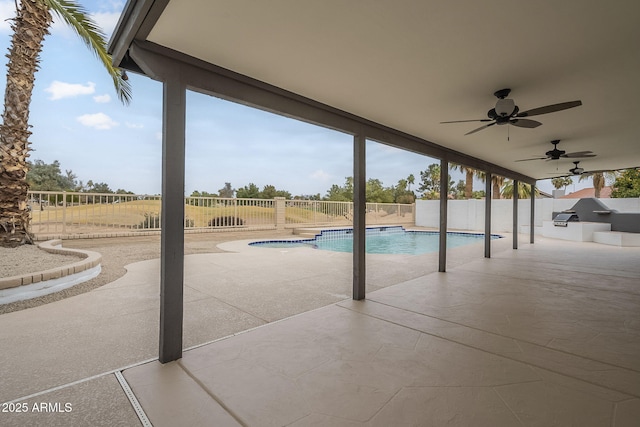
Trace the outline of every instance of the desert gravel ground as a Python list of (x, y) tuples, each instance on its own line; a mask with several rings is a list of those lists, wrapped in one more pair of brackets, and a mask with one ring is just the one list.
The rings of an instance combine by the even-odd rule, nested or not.
[[(95, 278), (65, 290), (33, 299), (0, 305), (0, 314), (26, 309), (59, 300), (90, 291), (113, 281), (123, 276), (126, 272), (125, 266), (135, 262), (152, 259), (160, 258), (160, 234), (151, 236), (63, 240), (62, 247), (96, 251), (102, 255), (101, 273)], [(185, 254), (209, 253), (224, 252), (216, 246), (224, 242), (236, 240), (270, 238), (291, 236), (292, 230), (268, 230), (264, 231), (238, 231), (185, 234)], [(0, 275), (2, 277), (41, 270), (77, 261), (77, 257), (56, 255), (52, 257), (33, 246), (6, 255), (6, 251), (13, 251), (13, 249), (4, 249), (0, 252), (1, 266), (13, 266), (12, 274)], [(16, 261), (23, 264), (23, 270), (18, 271), (15, 267)], [(36, 266), (43, 266), (46, 261), (47, 267), (33, 270)]]
[(36, 245), (25, 245), (15, 248), (8, 248), (0, 247), (0, 277), (4, 278), (28, 273), (32, 273), (56, 267), (62, 265), (76, 262), (80, 259), (76, 256), (68, 255), (52, 254), (39, 249)]

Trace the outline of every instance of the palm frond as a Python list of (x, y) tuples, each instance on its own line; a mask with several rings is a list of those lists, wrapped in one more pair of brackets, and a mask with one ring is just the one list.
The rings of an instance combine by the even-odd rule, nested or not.
[(51, 11), (52, 11), (72, 28), (84, 43), (98, 58), (104, 65), (112, 79), (118, 97), (123, 104), (127, 105), (130, 103), (132, 94), (130, 83), (124, 79), (121, 70), (113, 66), (112, 59), (106, 49), (106, 36), (97, 24), (93, 21), (84, 7), (72, 0), (40, 0), (48, 6)]

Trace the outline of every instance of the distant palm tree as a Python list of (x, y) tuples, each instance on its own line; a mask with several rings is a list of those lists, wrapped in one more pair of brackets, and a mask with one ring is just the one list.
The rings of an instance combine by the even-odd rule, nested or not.
[(606, 179), (615, 180), (616, 176), (617, 176), (615, 172), (599, 172), (590, 174), (580, 175), (579, 181), (582, 181), (591, 177), (594, 188), (594, 198), (600, 198), (601, 194), (601, 190), (603, 189), (606, 184)]
[(27, 208), (27, 197), (28, 187), (26, 176), (28, 170), (27, 159), (30, 150), (28, 138), (32, 134), (29, 130), (29, 119), (30, 105), (35, 78), (44, 39), (53, 21), (52, 11), (75, 31), (89, 49), (93, 51), (106, 68), (112, 79), (118, 96), (123, 103), (128, 104), (131, 98), (131, 89), (125, 75), (112, 65), (111, 59), (106, 50), (105, 36), (83, 7), (71, 0), (16, 0), (16, 16), (12, 20), (13, 34), (8, 56), (8, 69), (4, 103), (4, 110), (0, 127), (0, 246), (13, 247), (32, 241), (28, 231), (29, 212)]
[[(492, 199), (501, 199), (501, 194), (500, 190), (505, 180), (505, 178), (501, 176), (496, 175), (492, 175)], [(483, 171), (478, 171), (477, 176), (484, 182), (486, 182), (486, 173)]]
[(580, 181), (591, 178), (593, 182), (594, 196), (598, 200), (600, 197), (600, 193), (606, 184), (607, 183), (607, 179), (614, 180), (616, 179), (617, 175), (615, 172), (594, 172), (596, 173), (582, 175), (577, 179)]
[(566, 190), (566, 187), (574, 183), (571, 177), (567, 176), (564, 177), (559, 177), (553, 178), (552, 177), (551, 182), (555, 189), (558, 190), (564, 187)]
[(460, 164), (452, 163), (450, 167), (454, 170), (458, 170), (465, 174), (465, 199), (472, 199), (473, 189), (473, 180), (474, 176), (479, 175), (477, 170)]
[(415, 182), (415, 178), (413, 174), (410, 174), (407, 179), (408, 185), (408, 191), (411, 192), (411, 184), (412, 186)]
[[(502, 198), (509, 199), (513, 198), (513, 180), (506, 179), (502, 188), (501, 192)], [(531, 198), (531, 186), (522, 182), (518, 182), (518, 198), (520, 199)], [(539, 195), (539, 191), (536, 187), (535, 192), (536, 196)]]

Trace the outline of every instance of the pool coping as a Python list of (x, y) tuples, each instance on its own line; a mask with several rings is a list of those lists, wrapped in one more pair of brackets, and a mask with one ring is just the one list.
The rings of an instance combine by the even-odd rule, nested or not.
[[(326, 232), (335, 232), (353, 230), (353, 227), (345, 226), (340, 227), (325, 228), (319, 227), (299, 229), (297, 234), (309, 234), (314, 233), (314, 237), (294, 238), (264, 239), (249, 240), (241, 241), (246, 245), (253, 248), (272, 249), (284, 249), (307, 248), (313, 248), (309, 243), (316, 242), (318, 237), (322, 236)], [(425, 230), (407, 229), (401, 225), (377, 225), (375, 226), (369, 226), (365, 228), (366, 231), (373, 230), (385, 231), (388, 229), (400, 229), (404, 232), (409, 233), (421, 233), (433, 235), (441, 233), (437, 230)], [(461, 235), (484, 236), (484, 232), (454, 231), (447, 231), (447, 235)], [(300, 246), (293, 245), (289, 248), (269, 247), (265, 245), (272, 243), (300, 243)], [(499, 234), (491, 233), (492, 240), (505, 238)], [(239, 252), (238, 248), (234, 248), (233, 252)]]

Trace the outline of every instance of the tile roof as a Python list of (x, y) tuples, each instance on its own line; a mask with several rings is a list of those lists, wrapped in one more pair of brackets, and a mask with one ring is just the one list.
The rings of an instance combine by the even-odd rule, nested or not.
[[(588, 198), (595, 198), (595, 188), (585, 188), (566, 195), (559, 198), (567, 199)], [(610, 186), (606, 186), (601, 189), (600, 198), (611, 198), (612, 187)]]

